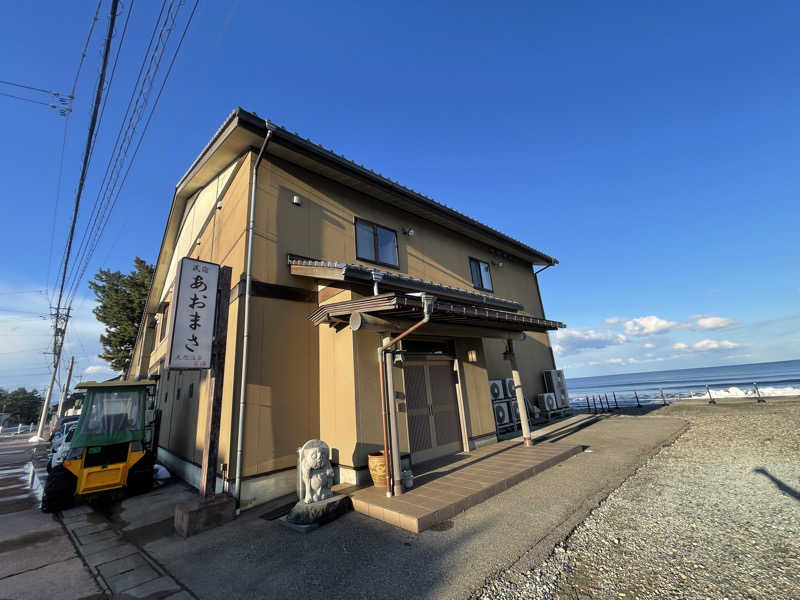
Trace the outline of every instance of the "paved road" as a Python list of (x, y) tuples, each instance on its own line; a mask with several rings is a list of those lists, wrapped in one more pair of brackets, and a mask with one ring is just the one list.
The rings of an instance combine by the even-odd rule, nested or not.
[(127, 538), (136, 539), (143, 549), (176, 580), (202, 600), (267, 598), (350, 599), (466, 598), (499, 571), (509, 569), (521, 574), (545, 559), (560, 540), (655, 451), (682, 432), (686, 424), (683, 419), (643, 416), (594, 419), (591, 415), (580, 415), (536, 431), (541, 443), (564, 442), (588, 446), (589, 450), (509, 489), (432, 530), (415, 535), (354, 512), (306, 536), (286, 529), (259, 507), (246, 512), (234, 522), (185, 540), (172, 533), (172, 516), (175, 504), (195, 494), (176, 483), (152, 494), (124, 500), (114, 523)]
[(36, 488), (30, 486), (32, 458), (31, 446), (27, 441), (28, 435), (0, 438), (0, 600), (51, 599), (77, 600), (102, 598), (98, 587), (80, 558), (60, 522), (54, 516), (41, 513)]

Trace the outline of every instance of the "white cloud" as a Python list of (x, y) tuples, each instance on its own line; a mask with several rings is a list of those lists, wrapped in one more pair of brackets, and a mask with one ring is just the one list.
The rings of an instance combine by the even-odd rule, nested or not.
[(619, 358), (611, 358), (606, 361), (609, 364), (615, 364), (622, 365), (626, 363), (625, 359)]
[(710, 315), (703, 316), (698, 314), (697, 316), (693, 317), (695, 327), (708, 330), (711, 329), (718, 329), (728, 327), (737, 323), (735, 319)]
[(721, 341), (717, 341), (709, 339), (705, 339), (694, 344), (692, 348), (702, 351), (722, 349), (731, 349), (739, 347), (739, 344), (725, 340)]
[[(8, 389), (22, 386), (42, 391), (46, 388), (52, 362), (52, 335), (52, 320), (49, 316), (50, 302), (43, 291), (19, 291), (37, 289), (36, 283), (17, 282), (13, 285), (0, 283), (3, 307), (0, 311), (0, 338), (6, 343), (0, 371), (0, 387)], [(71, 356), (76, 357), (72, 381), (73, 386), (79, 380), (87, 365), (99, 362), (97, 356), (101, 351), (99, 337), (105, 328), (91, 312), (95, 305), (92, 298), (76, 297), (73, 303), (72, 317), (69, 322), (62, 355), (62, 367), (57, 382), (64, 382), (66, 374), (66, 366)]]
[(681, 352), (701, 352), (717, 350), (725, 350), (739, 348), (742, 345), (726, 340), (719, 341), (709, 339), (705, 339), (691, 345), (684, 343), (677, 343), (672, 346), (672, 349)]
[(605, 319), (605, 323), (608, 325), (613, 325), (621, 323), (625, 320), (623, 317), (619, 317), (616, 316)]
[(687, 320), (679, 322), (667, 320), (654, 315), (639, 317), (626, 321), (624, 325), (624, 333), (631, 336), (645, 336), (659, 334), (674, 330), (712, 330), (728, 327), (739, 323), (735, 319), (711, 315), (697, 315), (690, 316)]
[(680, 327), (679, 323), (663, 319), (654, 315), (639, 317), (625, 322), (624, 329), (625, 335), (642, 336), (664, 333)]
[(555, 342), (553, 346), (553, 350), (560, 355), (564, 355), (579, 352), (586, 349), (599, 349), (614, 345), (624, 344), (628, 339), (623, 335), (607, 331), (599, 331), (591, 329), (565, 329), (554, 333)]
[(650, 349), (655, 348), (655, 344), (649, 343), (645, 343), (644, 346), (644, 348)]

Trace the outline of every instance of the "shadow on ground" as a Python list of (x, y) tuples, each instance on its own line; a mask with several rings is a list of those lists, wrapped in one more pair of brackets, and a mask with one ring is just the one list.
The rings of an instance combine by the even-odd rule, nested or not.
[(769, 471), (762, 467), (754, 468), (753, 472), (764, 476), (770, 480), (775, 486), (779, 490), (784, 494), (799, 502), (800, 502), (800, 491), (791, 487), (778, 478), (772, 475)]

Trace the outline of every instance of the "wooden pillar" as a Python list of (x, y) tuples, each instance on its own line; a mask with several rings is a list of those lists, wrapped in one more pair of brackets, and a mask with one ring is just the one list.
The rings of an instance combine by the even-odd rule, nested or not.
[(222, 267), (219, 274), (217, 290), (216, 313), (212, 352), (207, 414), (204, 439), (200, 494), (201, 498), (213, 498), (216, 491), (216, 478), (219, 442), (219, 436), (224, 378), (224, 372), (232, 271), (231, 267)]
[(532, 446), (531, 432), (528, 420), (528, 416), (522, 386), (515, 355), (512, 340), (507, 340), (507, 349), (503, 357), (511, 362), (512, 375), (517, 403), (520, 416), (520, 421), (522, 428), (524, 446)]

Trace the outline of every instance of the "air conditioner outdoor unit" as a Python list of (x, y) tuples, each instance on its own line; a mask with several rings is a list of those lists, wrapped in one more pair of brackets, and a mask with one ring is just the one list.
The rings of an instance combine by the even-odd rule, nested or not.
[(506, 396), (509, 398), (515, 398), (516, 396), (515, 391), (515, 387), (514, 383), (513, 378), (505, 378), (504, 381)]
[(511, 424), (511, 417), (509, 409), (509, 403), (506, 401), (493, 402), (494, 415), (497, 428)]
[(545, 381), (545, 387), (548, 393), (554, 393), (557, 408), (565, 408), (569, 407), (569, 398), (563, 370), (548, 370), (543, 372)]
[(552, 411), (557, 409), (557, 405), (556, 398), (555, 394), (551, 393), (545, 393), (543, 394), (538, 394), (538, 404), (543, 410), (548, 411)]
[(511, 409), (511, 413), (514, 423), (520, 422), (520, 415), (517, 400), (510, 400), (509, 403)]
[(538, 420), (540, 416), (540, 408), (526, 397), (525, 402), (528, 412), (529, 418), (534, 420)]
[(504, 398), (505, 396), (504, 388), (502, 380), (489, 380), (490, 395), (492, 400), (499, 400)]

